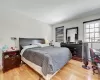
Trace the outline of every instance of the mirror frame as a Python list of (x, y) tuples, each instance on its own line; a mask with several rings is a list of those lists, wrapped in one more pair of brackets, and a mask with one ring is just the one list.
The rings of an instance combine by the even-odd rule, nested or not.
[(68, 39), (68, 34), (67, 36), (68, 30), (76, 29), (77, 33), (77, 41), (78, 39), (78, 27), (74, 27), (70, 28), (67, 28), (66, 31), (66, 43)]

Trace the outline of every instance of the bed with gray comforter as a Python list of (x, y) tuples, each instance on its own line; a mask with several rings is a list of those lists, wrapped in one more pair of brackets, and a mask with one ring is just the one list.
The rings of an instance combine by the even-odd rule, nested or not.
[(42, 71), (44, 75), (51, 74), (52, 74), (59, 70), (70, 60), (72, 56), (70, 50), (68, 48), (64, 48), (58, 47), (49, 46), (47, 47), (43, 47), (39, 48), (41, 47), (33, 48), (29, 48), (24, 51), (22, 56), (26, 59), (37, 65), (42, 67)]

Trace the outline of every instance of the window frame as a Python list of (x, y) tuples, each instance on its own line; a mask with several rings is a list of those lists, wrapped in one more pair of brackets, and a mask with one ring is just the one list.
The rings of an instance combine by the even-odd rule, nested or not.
[[(86, 43), (100, 43), (99, 41), (95, 42), (96, 38), (100, 39), (100, 18), (99, 19), (91, 20), (90, 21), (85, 21), (85, 22), (83, 22), (83, 37), (84, 39), (83, 40), (84, 40), (84, 42), (86, 42)], [(92, 24), (93, 23), (94, 24), (94, 31), (93, 32), (90, 32), (90, 29), (92, 29), (92, 28), (90, 28), (90, 24)], [(94, 37), (93, 38), (94, 38), (94, 41), (91, 41), (91, 39), (90, 39), (90, 33), (94, 33)], [(86, 24), (89, 24), (89, 28), (87, 28), (87, 29), (89, 29), (89, 32), (86, 33)], [(95, 27), (95, 23), (98, 23), (99, 22), (99, 27)], [(99, 37), (95, 37), (95, 33), (99, 33)], [(98, 32), (95, 32), (95, 28), (99, 28), (99, 31)], [(89, 37), (88, 38), (85, 38), (85, 36), (86, 34), (89, 34)], [(89, 42), (88, 41), (86, 41), (86, 39), (89, 39)]]

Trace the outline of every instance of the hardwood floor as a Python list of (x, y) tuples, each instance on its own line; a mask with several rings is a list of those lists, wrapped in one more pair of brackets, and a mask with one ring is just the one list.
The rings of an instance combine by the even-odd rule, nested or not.
[[(98, 75), (97, 74), (93, 75), (92, 72), (92, 70), (86, 70), (81, 67), (82, 66), (82, 62), (77, 61), (73, 60), (70, 60), (72, 61), (68, 61), (70, 62), (64, 66), (52, 79), (52, 80), (100, 80), (100, 79), (98, 79)], [(0, 71), (0, 80), (39, 80), (39, 75), (33, 70), (27, 66), (25, 65), (20, 66), (22, 67), (16, 68), (5, 73), (2, 73), (2, 71)]]

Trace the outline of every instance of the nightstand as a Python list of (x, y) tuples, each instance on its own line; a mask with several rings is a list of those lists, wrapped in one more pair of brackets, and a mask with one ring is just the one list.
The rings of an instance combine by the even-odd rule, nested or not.
[(14, 50), (16, 51), (11, 51), (3, 52), (2, 55), (2, 60), (3, 72), (5, 72), (9, 70), (20, 66), (21, 61), (21, 57), (20, 52), (19, 50)]

